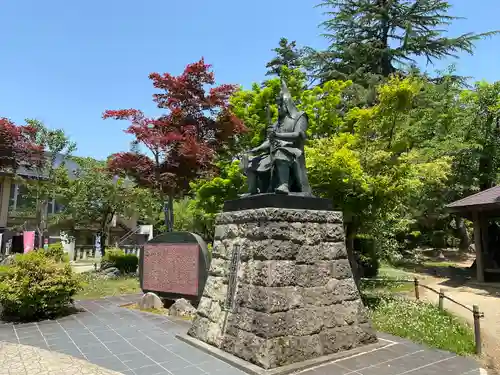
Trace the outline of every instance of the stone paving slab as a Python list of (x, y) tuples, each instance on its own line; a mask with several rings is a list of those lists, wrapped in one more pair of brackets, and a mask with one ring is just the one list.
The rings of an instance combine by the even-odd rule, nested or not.
[(55, 374), (74, 375), (119, 375), (118, 372), (112, 371), (71, 356), (34, 347), (6, 342), (0, 342), (0, 375), (51, 375)]
[[(243, 375), (241, 371), (179, 340), (174, 336), (187, 333), (190, 323), (161, 316), (123, 308), (118, 305), (138, 300), (139, 296), (105, 298), (97, 301), (82, 301), (77, 304), (86, 311), (77, 314), (52, 321), (24, 324), (0, 324), (0, 342), (28, 345), (55, 353), (62, 353), (126, 375), (223, 375)], [(352, 356), (302, 372), (303, 375), (425, 375), (438, 374), (471, 375), (482, 374), (477, 363), (472, 358), (460, 357), (448, 352), (430, 349), (402, 339), (379, 333), (379, 338), (387, 343), (384, 347), (371, 352)], [(0, 350), (0, 361), (4, 358)], [(18, 375), (11, 371), (8, 375)], [(19, 375), (27, 374), (20, 371)], [(0, 362), (0, 369), (4, 367)]]

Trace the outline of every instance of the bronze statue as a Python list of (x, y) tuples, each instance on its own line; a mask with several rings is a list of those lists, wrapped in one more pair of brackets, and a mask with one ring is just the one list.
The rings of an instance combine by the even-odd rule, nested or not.
[[(278, 102), (278, 120), (268, 128), (267, 139), (259, 146), (249, 151), (243, 157), (241, 163), (247, 177), (249, 191), (247, 195), (252, 195), (261, 193), (294, 194), (312, 196), (306, 172), (304, 149), (308, 119), (306, 112), (299, 112), (293, 102), (285, 82), (282, 80), (280, 96)], [(248, 154), (255, 155), (250, 158)]]

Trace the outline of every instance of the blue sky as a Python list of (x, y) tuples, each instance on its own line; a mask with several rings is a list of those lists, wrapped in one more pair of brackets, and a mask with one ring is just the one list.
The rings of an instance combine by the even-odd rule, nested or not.
[[(0, 14), (0, 115), (21, 123), (24, 118), (38, 118), (51, 128), (63, 128), (78, 145), (77, 155), (104, 158), (112, 153), (127, 150), (131, 139), (122, 132), (127, 123), (101, 119), (102, 112), (107, 109), (138, 108), (149, 114), (159, 114), (150, 97), (154, 91), (147, 74), (155, 71), (179, 74), (187, 63), (196, 61), (203, 56), (208, 63), (213, 64), (218, 83), (235, 83), (247, 86), (264, 78), (266, 62), (272, 58), (272, 50), (282, 35), (301, 44), (317, 48), (325, 46), (318, 24), (323, 20), (320, 9), (314, 9), (317, 0), (264, 0), (242, 1), (229, 0), (159, 1), (106, 0), (68, 1), (11, 0), (3, 2)], [(454, 23), (449, 33), (481, 32), (500, 28), (497, 11), (498, 0), (484, 0), (478, 1), (452, 0), (454, 15), (468, 18)], [(479, 79), (500, 80), (500, 36), (479, 42), (474, 56), (463, 56), (457, 63), (459, 73)], [(428, 70), (446, 67), (451, 60)]]

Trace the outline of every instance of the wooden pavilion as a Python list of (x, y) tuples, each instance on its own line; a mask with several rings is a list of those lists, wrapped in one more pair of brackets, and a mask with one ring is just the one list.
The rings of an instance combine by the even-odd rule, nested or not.
[(500, 247), (491, 248), (491, 237), (493, 229), (490, 226), (491, 219), (500, 218), (500, 185), (494, 187), (480, 192), (457, 201), (451, 203), (446, 206), (448, 210), (458, 215), (473, 221), (474, 229), (474, 238), (476, 257), (476, 263), (477, 281), (481, 282), (485, 281), (485, 274), (488, 275), (500, 274), (500, 269), (497, 263), (494, 259), (500, 254)]

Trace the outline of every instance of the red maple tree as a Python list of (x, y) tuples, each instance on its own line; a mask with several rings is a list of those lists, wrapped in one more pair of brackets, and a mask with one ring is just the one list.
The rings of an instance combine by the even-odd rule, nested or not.
[(244, 125), (232, 112), (229, 105), (229, 98), (238, 88), (234, 85), (221, 85), (210, 88), (207, 93), (206, 87), (215, 85), (215, 79), (210, 65), (206, 64), (203, 58), (197, 62), (187, 65), (182, 74), (176, 77), (168, 73), (153, 73), (149, 75), (155, 88), (163, 91), (152, 96), (158, 107), (166, 110), (165, 114), (157, 118), (147, 118), (142, 111), (134, 109), (118, 110), (106, 110), (102, 117), (131, 121), (130, 126), (124, 131), (134, 136), (136, 145), (142, 146), (135, 150), (111, 155), (107, 166), (114, 173), (131, 177), (140, 185), (154, 189), (164, 197), (169, 197), (170, 214), (172, 211), (173, 197), (189, 189), (189, 182), (213, 169), (216, 154), (229, 146), (238, 134), (245, 131)]
[(42, 166), (43, 158), (43, 147), (36, 143), (36, 139), (37, 131), (35, 127), (28, 125), (18, 125), (6, 118), (0, 118), (0, 171), (10, 173), (16, 173), (21, 166), (27, 169), (37, 168)]

